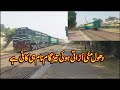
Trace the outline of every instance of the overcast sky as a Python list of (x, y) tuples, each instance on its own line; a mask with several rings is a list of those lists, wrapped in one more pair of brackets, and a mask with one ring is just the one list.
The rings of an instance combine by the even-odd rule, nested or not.
[(34, 11), (29, 12), (27, 11), (20, 11), (16, 12), (18, 11), (10, 12), (12, 11), (5, 12), (7, 11), (2, 11), (1, 14), (1, 24), (3, 24), (6, 26), (4, 27), (16, 28), (23, 27), (27, 27), (31, 29), (36, 29), (34, 30), (40, 31), (47, 34), (58, 38), (65, 39), (66, 39), (65, 28), (65, 26), (68, 26), (68, 20), (67, 22), (68, 13), (64, 11), (58, 11), (60, 12), (54, 11), (55, 12), (47, 11), (49, 12), (45, 11), (44, 12), (40, 11), (38, 12)]
[[(120, 11), (76, 11), (77, 15), (76, 18), (77, 26), (79, 26), (81, 24), (85, 24), (85, 23), (94, 21), (91, 19), (95, 18), (99, 18), (103, 20), (103, 21), (110, 16), (120, 18), (119, 15), (120, 17), (119, 12)], [(86, 20), (85, 19), (86, 16)], [(87, 22), (85, 21), (87, 20)]]

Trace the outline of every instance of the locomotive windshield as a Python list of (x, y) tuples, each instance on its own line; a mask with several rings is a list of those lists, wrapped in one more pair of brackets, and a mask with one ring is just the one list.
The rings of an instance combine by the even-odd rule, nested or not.
[(30, 35), (31, 34), (31, 30), (30, 30), (26, 28), (20, 28), (16, 30), (16, 34), (19, 35)]

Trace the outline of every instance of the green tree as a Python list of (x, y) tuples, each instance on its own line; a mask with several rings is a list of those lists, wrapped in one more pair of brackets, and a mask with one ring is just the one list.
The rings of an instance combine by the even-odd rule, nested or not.
[(98, 20), (96, 19), (98, 18), (93, 18), (94, 21)]
[(116, 58), (120, 60), (120, 42), (111, 42), (111, 51), (112, 55), (116, 57)]
[(7, 49), (6, 48), (10, 43), (12, 40), (13, 34), (14, 36), (16, 32), (16, 28), (10, 29), (11, 28), (6, 28), (4, 33), (3, 37), (5, 37), (5, 41), (6, 41), (5, 45), (3, 46), (1, 50)]
[(99, 18), (100, 19), (94, 18), (92, 19), (95, 21), (97, 21), (101, 23), (102, 21), (103, 23), (103, 20)]
[(4, 24), (0, 24), (1, 33), (2, 32), (6, 29), (5, 28)]
[(76, 22), (76, 15), (75, 11), (68, 11), (68, 27), (69, 29), (75, 27), (77, 23)]
[(108, 21), (112, 21), (120, 19), (116, 17), (110, 17), (112, 16), (108, 17), (108, 18), (104, 20)]

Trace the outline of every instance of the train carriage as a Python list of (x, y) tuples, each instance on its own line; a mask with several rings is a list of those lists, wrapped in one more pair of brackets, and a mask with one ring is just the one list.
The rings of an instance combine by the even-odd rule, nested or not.
[(93, 29), (94, 27), (93, 23), (87, 23), (89, 24), (85, 24), (84, 27), (86, 29)]
[(51, 37), (51, 45), (55, 45), (58, 44), (59, 41), (58, 38)]

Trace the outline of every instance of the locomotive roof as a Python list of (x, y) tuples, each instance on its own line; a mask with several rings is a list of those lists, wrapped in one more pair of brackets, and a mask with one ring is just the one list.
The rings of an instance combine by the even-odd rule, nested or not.
[(57, 40), (57, 38), (49, 35), (45, 33), (35, 30), (30, 29), (27, 27), (21, 27), (16, 30), (27, 30), (25, 29), (33, 31), (44, 34), (45, 35), (47, 35), (53, 38), (56, 38)]

